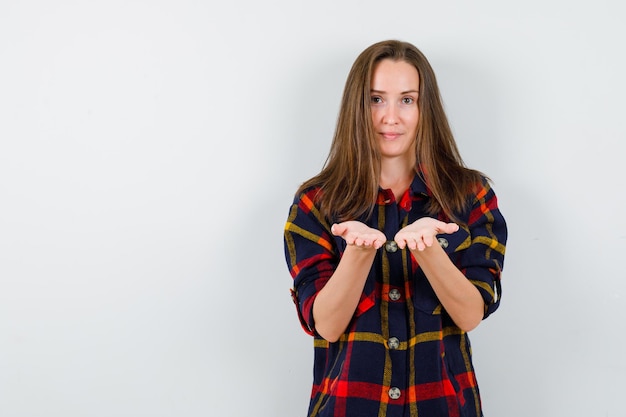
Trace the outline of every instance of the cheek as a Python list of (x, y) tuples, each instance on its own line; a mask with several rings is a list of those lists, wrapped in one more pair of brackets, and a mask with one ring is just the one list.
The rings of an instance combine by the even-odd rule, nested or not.
[(372, 122), (373, 121), (375, 125), (379, 119), (379, 111), (375, 110), (377, 109), (372, 108), (371, 111)]
[(413, 121), (415, 125), (415, 128), (417, 128), (417, 125), (419, 121), (420, 115), (420, 114), (419, 110), (416, 110), (413, 117), (414, 120)]

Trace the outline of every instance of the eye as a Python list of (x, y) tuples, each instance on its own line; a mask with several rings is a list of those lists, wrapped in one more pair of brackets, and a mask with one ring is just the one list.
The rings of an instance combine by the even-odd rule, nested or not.
[(382, 98), (379, 96), (371, 96), (371, 103), (375, 104), (379, 104), (382, 103)]
[(411, 97), (406, 97), (402, 98), (402, 103), (405, 104), (409, 105), (414, 103), (416, 101)]

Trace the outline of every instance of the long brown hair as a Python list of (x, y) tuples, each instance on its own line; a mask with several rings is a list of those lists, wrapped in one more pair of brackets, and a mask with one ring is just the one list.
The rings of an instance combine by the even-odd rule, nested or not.
[(321, 172), (301, 185), (298, 194), (311, 187), (320, 187), (316, 200), (322, 215), (341, 221), (355, 219), (366, 213), (371, 213), (377, 198), (379, 183), (381, 158), (373, 126), (370, 105), (371, 78), (377, 63), (384, 59), (407, 62), (417, 69), (420, 81), (418, 103), (420, 114), (417, 131), (416, 158), (419, 170), (432, 195), (429, 211), (432, 216), (441, 210), (451, 219), (459, 221), (457, 214), (464, 209), (469, 195), (484, 174), (466, 167), (460, 155), (445, 113), (433, 69), (424, 55), (412, 44), (395, 40), (388, 40), (371, 45), (358, 56), (351, 69), (346, 81), (334, 136), (328, 156)]

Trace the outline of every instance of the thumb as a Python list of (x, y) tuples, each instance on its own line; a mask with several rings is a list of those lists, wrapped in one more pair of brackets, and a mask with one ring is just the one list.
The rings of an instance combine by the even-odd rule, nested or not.
[(446, 223), (442, 229), (443, 232), (449, 234), (453, 233), (459, 230), (459, 225), (455, 223)]
[(336, 236), (341, 236), (344, 232), (346, 228), (345, 225), (336, 223), (331, 226), (331, 233)]

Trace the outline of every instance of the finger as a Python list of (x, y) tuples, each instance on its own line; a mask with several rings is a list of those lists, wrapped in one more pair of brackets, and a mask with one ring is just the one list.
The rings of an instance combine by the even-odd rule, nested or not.
[(352, 235), (350, 234), (345, 235), (347, 236), (342, 236), (347, 244), (351, 245), (355, 245), (356, 238)]
[(374, 239), (373, 245), (375, 249), (380, 249), (384, 243), (382, 240), (378, 239), (376, 239), (375, 241)]
[(422, 238), (425, 247), (431, 247), (434, 241), (434, 237), (430, 235), (427, 235)]
[(407, 246), (407, 242), (405, 238), (405, 234), (401, 229), (394, 237), (394, 239), (393, 239), (396, 243), (399, 249), (403, 249)]

